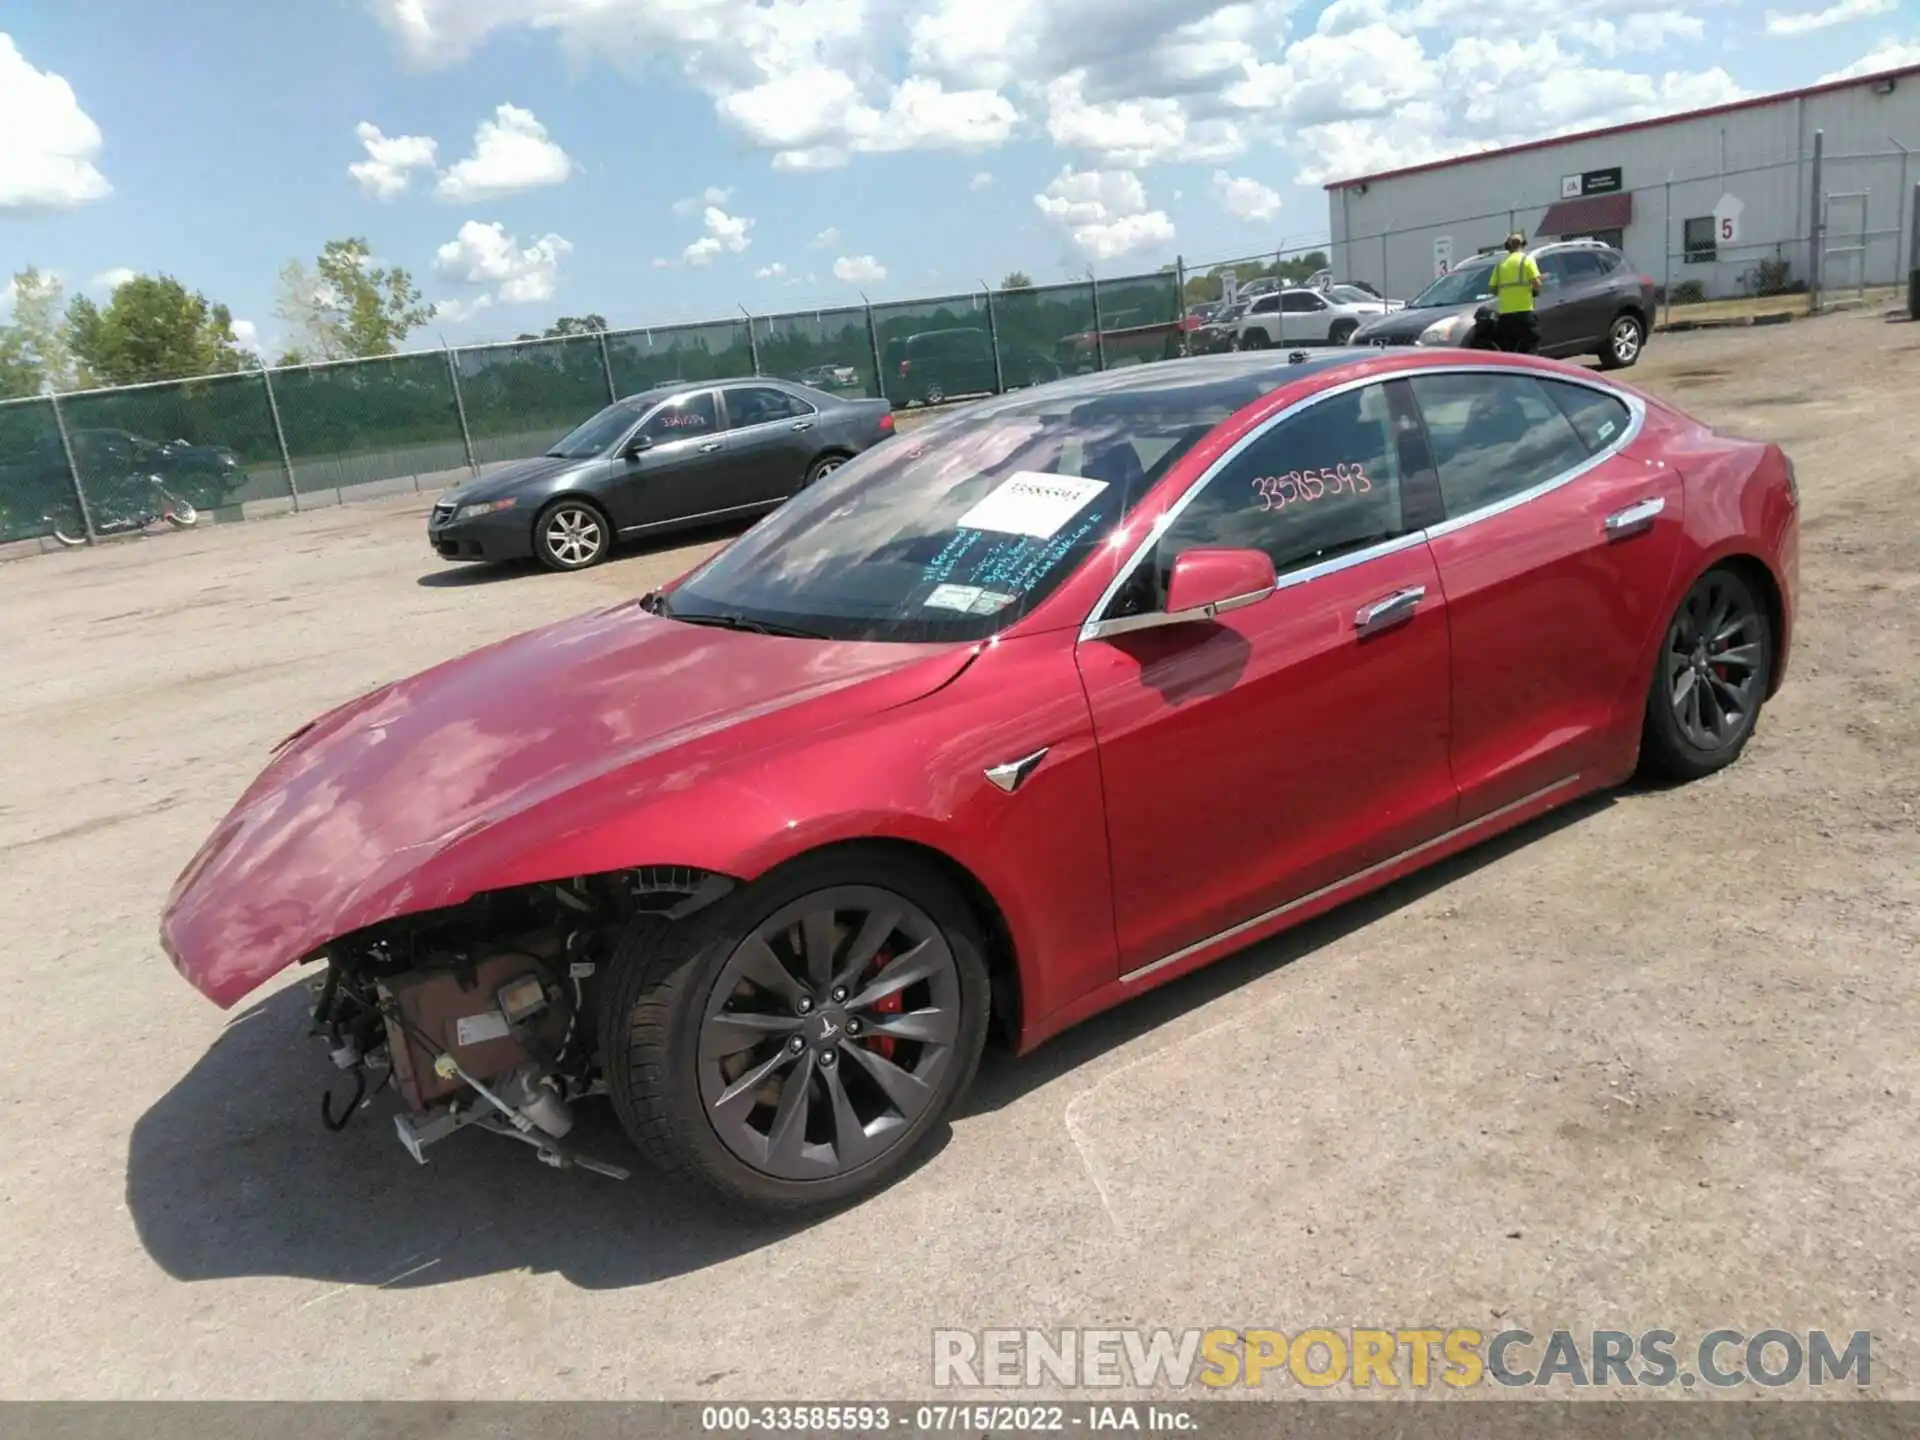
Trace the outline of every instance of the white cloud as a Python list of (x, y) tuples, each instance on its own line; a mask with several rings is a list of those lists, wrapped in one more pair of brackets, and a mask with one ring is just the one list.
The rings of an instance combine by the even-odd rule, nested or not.
[(444, 201), (463, 202), (483, 200), (523, 190), (561, 184), (573, 173), (576, 164), (550, 136), (531, 111), (508, 104), (497, 106), (493, 119), (483, 120), (476, 129), (473, 153), (442, 172), (435, 194)]
[(129, 267), (114, 267), (93, 276), (89, 284), (90, 290), (110, 295), (122, 285), (136, 277), (136, 272)]
[(655, 257), (652, 261), (652, 267), (658, 269), (671, 268), (675, 266), (677, 262), (665, 257)]
[(1801, 35), (1856, 21), (1890, 13), (1899, 8), (1899, 0), (1838, 0), (1833, 4), (1815, 11), (1779, 12), (1770, 10), (1766, 13), (1765, 26), (1769, 34), (1787, 36)]
[(1149, 209), (1145, 187), (1132, 170), (1076, 171), (1068, 166), (1033, 200), (1041, 213), (1061, 227), (1084, 256), (1091, 261), (1104, 261), (1141, 249), (1172, 244), (1176, 228), (1163, 210)]
[(1214, 174), (1212, 183), (1215, 197), (1222, 210), (1239, 221), (1266, 222), (1276, 217), (1281, 207), (1281, 196), (1277, 191), (1255, 179), (1231, 176), (1222, 170)]
[(747, 232), (754, 222), (749, 219), (731, 215), (714, 204), (708, 204), (703, 213), (703, 223), (706, 233), (686, 247), (681, 258), (689, 265), (703, 266), (709, 264), (720, 253), (741, 253), (752, 244)]
[(257, 351), (261, 349), (256, 323), (246, 319), (234, 319), (231, 323), (231, 329), (240, 348), (250, 351)]
[(1920, 64), (1920, 40), (1905, 42), (1887, 39), (1859, 60), (1848, 66), (1820, 77), (1822, 81), (1847, 79)]
[(848, 164), (849, 157), (848, 152), (835, 146), (819, 146), (809, 148), (781, 151), (775, 154), (771, 167), (778, 171), (814, 171), (838, 168)]
[(0, 32), (0, 138), (0, 209), (65, 209), (107, 197), (113, 189), (96, 164), (104, 139), (98, 125), (81, 109), (71, 85), (59, 75), (38, 70), (26, 61), (8, 35)]
[(455, 298), (440, 301), (435, 305), (434, 318), (450, 324), (459, 324), (472, 319), (493, 305), (493, 296), (483, 293), (468, 299)]
[(852, 284), (863, 284), (885, 280), (887, 273), (886, 268), (871, 255), (852, 256), (842, 256), (836, 259), (833, 266), (833, 274), (841, 281)]
[(774, 77), (718, 98), (719, 113), (756, 143), (778, 152), (777, 161), (785, 169), (827, 168), (848, 153), (884, 153), (914, 150), (987, 148), (1008, 140), (1019, 117), (1010, 101), (990, 88), (948, 92), (939, 81), (910, 76), (891, 89), (884, 110), (868, 103), (852, 76), (831, 67), (815, 66)]
[(1100, 165), (1131, 168), (1178, 160), (1202, 163), (1233, 157), (1245, 149), (1246, 140), (1237, 124), (1228, 118), (1193, 120), (1180, 100), (1163, 97), (1092, 103), (1085, 98), (1086, 71), (1075, 71), (1050, 83), (1045, 90), (1048, 106), (1047, 130), (1054, 143), (1064, 149), (1089, 152)]
[(841, 238), (841, 232), (836, 228), (830, 227), (819, 232), (810, 243), (813, 249), (830, 249), (836, 246)]
[(434, 167), (438, 142), (428, 137), (407, 135), (388, 137), (374, 123), (362, 121), (354, 131), (365, 149), (367, 158), (349, 165), (348, 172), (358, 183), (364, 196), (381, 200), (390, 200), (406, 192), (410, 187), (414, 171)]
[(763, 279), (775, 279), (784, 277), (787, 273), (787, 268), (782, 262), (773, 262), (755, 271), (756, 278)]
[[(546, 234), (525, 247), (498, 222), (485, 223), (469, 220), (462, 225), (455, 239), (438, 247), (434, 268), (457, 283), (490, 289), (492, 299), (507, 305), (552, 299), (556, 291), (559, 260), (573, 248), (570, 242), (555, 234)], [(480, 309), (477, 301), (468, 303)]]
[(994, 176), (989, 172), (981, 171), (976, 173), (969, 179), (969, 189), (976, 192), (983, 191), (992, 187), (995, 183)]
[(708, 186), (700, 196), (683, 198), (674, 202), (671, 208), (675, 215), (684, 218), (690, 217), (707, 206), (725, 206), (732, 197), (733, 189), (729, 187)]

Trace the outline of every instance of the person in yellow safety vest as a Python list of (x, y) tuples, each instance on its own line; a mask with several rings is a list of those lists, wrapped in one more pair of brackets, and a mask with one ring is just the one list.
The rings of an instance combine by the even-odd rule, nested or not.
[(1495, 342), (1501, 350), (1530, 354), (1537, 350), (1540, 335), (1534, 301), (1542, 286), (1541, 273), (1535, 260), (1526, 253), (1526, 237), (1514, 232), (1505, 241), (1506, 255), (1494, 266), (1491, 281), (1497, 308)]

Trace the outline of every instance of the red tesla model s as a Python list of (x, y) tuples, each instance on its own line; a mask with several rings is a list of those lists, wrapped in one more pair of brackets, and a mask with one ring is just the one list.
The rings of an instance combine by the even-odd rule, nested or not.
[(1457, 351), (1285, 358), (1261, 352), (1141, 366), (1047, 385), (976, 405), (858, 457), (662, 592), (495, 644), (348, 703), (288, 738), (175, 884), (161, 929), (172, 962), (211, 1000), (228, 1007), (292, 963), (315, 962), (316, 1022), (350, 1082), (396, 1085), (399, 1135), (413, 1153), (470, 1124), (531, 1144), (548, 1162), (626, 1173), (568, 1140), (579, 1101), (604, 1092), (647, 1159), (735, 1201), (783, 1211), (842, 1201), (882, 1185), (923, 1149), (969, 1082), (991, 1026), (1024, 1050), (1097, 1011), (1642, 768), (1686, 780), (1732, 762), (1784, 672), (1796, 593), (1797, 497), (1792, 465), (1776, 446), (1719, 435), (1654, 397), (1556, 362)]

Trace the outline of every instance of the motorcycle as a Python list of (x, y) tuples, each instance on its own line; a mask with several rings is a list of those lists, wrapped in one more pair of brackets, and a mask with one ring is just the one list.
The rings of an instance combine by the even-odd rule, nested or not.
[[(200, 517), (196, 506), (169, 490), (158, 473), (122, 475), (101, 492), (88, 491), (93, 534), (99, 536), (144, 532), (161, 523), (179, 530), (195, 526)], [(78, 547), (88, 543), (86, 524), (77, 505), (63, 505), (43, 517), (55, 541), (66, 547)]]

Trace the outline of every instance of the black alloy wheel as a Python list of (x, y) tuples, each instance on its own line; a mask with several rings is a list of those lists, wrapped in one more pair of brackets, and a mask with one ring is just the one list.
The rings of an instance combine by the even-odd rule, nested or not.
[(985, 1039), (988, 990), (980, 932), (966, 904), (939, 873), (891, 854), (854, 851), (799, 859), (675, 926), (644, 926), (616, 958), (602, 1014), (602, 1055), (616, 1110), (635, 1143), (659, 1167), (754, 1208), (790, 1212), (838, 1203), (880, 1188), (913, 1162), (971, 1080)]
[(534, 528), (534, 551), (542, 566), (555, 571), (573, 571), (587, 568), (605, 559), (611, 549), (612, 527), (604, 513), (590, 502), (571, 497), (554, 502), (540, 513)]
[(1673, 779), (1696, 779), (1732, 763), (1752, 735), (1770, 688), (1773, 638), (1770, 616), (1745, 577), (1731, 568), (1715, 567), (1695, 581), (1666, 629), (1649, 698), (1643, 742), (1643, 764), (1655, 773)]

